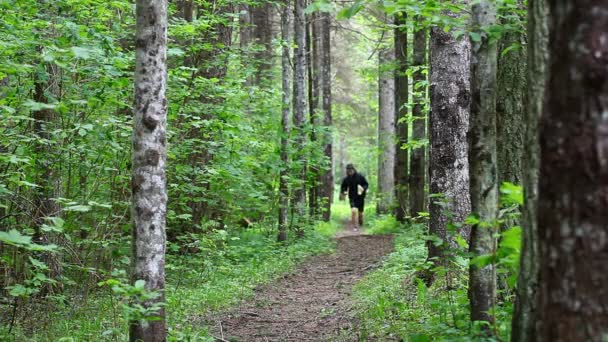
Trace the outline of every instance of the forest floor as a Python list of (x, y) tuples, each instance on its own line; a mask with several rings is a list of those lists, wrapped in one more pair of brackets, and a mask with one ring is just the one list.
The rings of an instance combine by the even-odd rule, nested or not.
[(306, 261), (293, 271), (272, 283), (256, 289), (254, 297), (227, 311), (219, 312), (203, 319), (217, 341), (358, 341), (356, 319), (352, 304), (351, 295), (353, 285), (367, 273), (380, 266), (382, 258), (393, 250), (392, 235), (366, 235), (360, 231), (352, 231), (345, 222), (345, 229), (336, 235), (337, 244), (336, 253), (312, 257)]

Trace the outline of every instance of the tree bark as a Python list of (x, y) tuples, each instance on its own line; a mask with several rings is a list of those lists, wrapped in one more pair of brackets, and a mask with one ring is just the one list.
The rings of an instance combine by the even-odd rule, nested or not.
[[(418, 69), (413, 73), (413, 103), (412, 116), (414, 117), (411, 140), (416, 141), (421, 141), (426, 138), (426, 113), (424, 113), (424, 102), (426, 98), (426, 86), (422, 84), (426, 80), (426, 76), (422, 69), (426, 64), (426, 50), (427, 30), (421, 27), (421, 17), (417, 17), (416, 22), (418, 27), (414, 34), (413, 49), (413, 66)], [(426, 146), (417, 146), (411, 150), (410, 165), (409, 190), (410, 202), (410, 215), (415, 217), (418, 213), (426, 210), (425, 182), (426, 180)]]
[[(472, 5), (472, 24), (481, 36), (480, 41), (472, 42), (471, 57), (471, 100), (469, 138), (470, 195), (472, 212), (478, 217), (480, 223), (472, 225), (469, 250), (473, 257), (492, 254), (496, 252), (496, 241), (495, 237), (498, 208), (498, 196), (496, 146), (496, 81), (497, 51), (495, 42), (482, 30), (496, 23), (496, 8), (491, 0), (482, 0)], [(472, 262), (469, 269), (469, 297), (471, 309), (471, 321), (493, 322), (494, 319), (490, 312), (495, 303), (496, 289), (496, 272), (494, 263), (479, 266)]]
[(323, 139), (324, 151), (324, 155), (328, 164), (320, 170), (320, 184), (319, 198), (321, 203), (323, 220), (327, 222), (330, 220), (331, 206), (333, 199), (334, 188), (333, 179), (332, 137), (331, 130), (332, 123), (331, 98), (332, 75), (331, 70), (331, 15), (325, 12), (320, 14), (321, 25), (322, 29), (321, 37), (322, 53), (321, 61), (322, 67), (322, 99), (323, 121), (325, 132)]
[(282, 126), (281, 147), (281, 156), (282, 168), (280, 173), (279, 188), (279, 217), (278, 224), (279, 228), (278, 241), (287, 241), (289, 191), (288, 187), (289, 167), (289, 148), (290, 116), (291, 69), (290, 58), (291, 30), (290, 26), (291, 22), (291, 5), (290, 0), (285, 0), (281, 21), (282, 60), (282, 115), (281, 122)]
[(408, 212), (408, 187), (409, 183), (408, 174), (408, 149), (404, 148), (408, 141), (408, 133), (409, 129), (407, 120), (409, 103), (408, 90), (408, 78), (407, 74), (408, 62), (406, 13), (396, 14), (395, 23), (399, 27), (394, 30), (395, 56), (397, 67), (395, 71), (395, 108), (396, 118), (395, 122), (396, 132), (395, 161), (394, 166), (395, 200), (395, 217), (400, 222), (404, 222)]
[(512, 342), (530, 342), (537, 341), (536, 329), (537, 315), (539, 265), (538, 252), (537, 206), (538, 196), (538, 179), (540, 151), (538, 132), (539, 119), (543, 109), (546, 81), (548, 27), (547, 22), (548, 13), (545, 0), (528, 0), (528, 17), (527, 86), (525, 120), (525, 139), (523, 159), (523, 172), (524, 202), (522, 220), (522, 244), (520, 260), (520, 268), (517, 285), (515, 305), (512, 323)]
[[(315, 12), (309, 15), (310, 23), (310, 38), (309, 53), (310, 57), (309, 62), (310, 88), (311, 86), (310, 107), (311, 141), (313, 144), (319, 139), (318, 134), (318, 129), (321, 125), (321, 118), (323, 107), (322, 81), (323, 77), (322, 70), (322, 48), (322, 32), (323, 28), (319, 13)], [(322, 190), (320, 186), (320, 174), (319, 161), (315, 160), (310, 166), (308, 178), (311, 182), (309, 189), (309, 210), (312, 219), (316, 219), (320, 211), (319, 204), (320, 191)]]
[(262, 81), (269, 78), (273, 60), (273, 55), (272, 40), (273, 36), (271, 20), (272, 12), (271, 2), (265, 1), (264, 2), (251, 8), (251, 13), (253, 28), (253, 34), (254, 42), (261, 47), (254, 55), (255, 59), (258, 64), (255, 79), (255, 84), (261, 85)]
[[(468, 148), (466, 135), (469, 127), (470, 81), (469, 59), (470, 45), (467, 36), (456, 40), (450, 32), (444, 32), (443, 28), (435, 27), (431, 30), (430, 53), (430, 90), (431, 112), (429, 118), (430, 151), (429, 176), (430, 193), (440, 198), (432, 198), (429, 205), (430, 213), (429, 232), (445, 241), (443, 245), (427, 244), (429, 259), (437, 258), (438, 262), (443, 262), (443, 249), (448, 240), (446, 225), (450, 221), (462, 222), (470, 212)], [(460, 233), (466, 237), (468, 233), (464, 228)]]
[(608, 51), (607, 31), (608, 23), (608, 4), (601, 1), (553, 1), (548, 1), (550, 16), (549, 52), (551, 57), (546, 92), (546, 103), (541, 120), (540, 133), (541, 159), (539, 185), (538, 230), (540, 262), (538, 337), (543, 341), (606, 341), (608, 334), (608, 215), (608, 118), (608, 76), (606, 70)]
[[(166, 156), (166, 120), (167, 104), (165, 95), (167, 74), (166, 63), (167, 35), (167, 1), (157, 0), (138, 0), (136, 4), (137, 25), (136, 36), (136, 57), (134, 119), (132, 170), (132, 208), (133, 232), (132, 281), (144, 280), (146, 290), (158, 292), (161, 296), (138, 304), (148, 307), (164, 302), (165, 272), (165, 232), (167, 195), (165, 170)], [(161, 319), (150, 321), (134, 321), (130, 323), (130, 341), (166, 341), (165, 316), (164, 309), (160, 309), (155, 315)]]
[[(526, 86), (526, 55), (525, 51), (526, 37), (521, 33), (513, 31), (506, 33), (499, 42), (499, 53), (515, 44), (520, 46), (516, 49), (512, 49), (505, 54), (501, 54), (498, 60), (497, 82), (498, 94), (496, 106), (497, 118), (497, 149), (498, 171), (498, 184), (509, 182), (516, 184), (521, 184), (523, 171), (522, 162), (524, 147), (525, 122), (524, 118)], [(523, 7), (523, 1), (519, 0), (519, 4)]]
[[(301, 147), (305, 145), (307, 141), (305, 130), (305, 124), (307, 107), (306, 94), (306, 68), (307, 64), (305, 52), (306, 52), (306, 24), (304, 11), (305, 5), (305, 0), (295, 0), (294, 36), (295, 40), (294, 57), (294, 72), (293, 97), (294, 115), (293, 120), (296, 137), (295, 141), (296, 145)], [(299, 182), (293, 192), (293, 202), (296, 212), (298, 224), (296, 228), (298, 235), (303, 235), (301, 224), (305, 222), (306, 212), (306, 163), (307, 157), (301, 150), (298, 154), (297, 167)]]
[(387, 48), (381, 48), (378, 53), (379, 59), (379, 105), (378, 128), (378, 192), (379, 198), (377, 204), (377, 214), (387, 214), (393, 205), (395, 180), (394, 178), (395, 158), (395, 85), (394, 73), (391, 65), (394, 61), (395, 57), (395, 53), (394, 48)]

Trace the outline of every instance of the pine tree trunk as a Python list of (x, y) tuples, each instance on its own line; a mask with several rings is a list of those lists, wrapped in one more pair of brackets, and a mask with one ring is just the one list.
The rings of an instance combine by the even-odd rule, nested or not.
[[(468, 151), (467, 134), (469, 123), (469, 107), (470, 99), (469, 62), (470, 44), (467, 36), (456, 40), (450, 32), (445, 32), (441, 27), (435, 27), (431, 30), (430, 53), (430, 90), (431, 112), (429, 118), (429, 135), (430, 139), (429, 162), (429, 178), (430, 194), (444, 198), (432, 198), (429, 205), (430, 213), (429, 232), (447, 242), (446, 226), (450, 219), (461, 223), (470, 212)], [(428, 243), (429, 258), (437, 258), (439, 262), (443, 262), (443, 247)], [(460, 233), (468, 238), (468, 232), (464, 229)], [(452, 213), (451, 219), (446, 212)], [(445, 208), (441, 202), (445, 202)]]
[(515, 308), (513, 316), (511, 342), (529, 342), (538, 341), (536, 336), (538, 277), (539, 267), (538, 250), (537, 208), (538, 194), (538, 177), (540, 152), (538, 132), (539, 119), (543, 109), (546, 80), (548, 27), (547, 22), (548, 13), (545, 0), (528, 0), (528, 30), (527, 77), (527, 87), (525, 119), (525, 139), (523, 159), (523, 184), (525, 196), (522, 219), (522, 244), (520, 260), (520, 268), (516, 292)]
[[(296, 146), (304, 146), (307, 142), (305, 130), (305, 123), (307, 107), (306, 94), (306, 68), (307, 64), (305, 52), (306, 52), (306, 24), (304, 10), (305, 7), (304, 0), (295, 0), (294, 36), (296, 46), (294, 50), (294, 82), (293, 86), (294, 128), (296, 132), (296, 136), (295, 140)], [(299, 235), (303, 234), (301, 224), (305, 222), (306, 212), (306, 165), (307, 157), (301, 150), (298, 154), (297, 166), (299, 182), (293, 192), (293, 202), (296, 212), (298, 224), (296, 228)]]
[(550, 17), (549, 51), (550, 61), (545, 98), (546, 104), (541, 118), (540, 131), (541, 160), (540, 167), (538, 213), (538, 231), (540, 259), (539, 304), (538, 308), (540, 327), (537, 335), (541, 341), (605, 341), (608, 336), (608, 212), (608, 106), (608, 75), (606, 71), (608, 12), (608, 3), (600, 1), (553, 1), (548, 1)]
[(333, 199), (334, 186), (333, 181), (332, 135), (330, 129), (332, 125), (331, 96), (331, 30), (331, 15), (328, 13), (321, 13), (320, 16), (322, 32), (321, 36), (322, 54), (321, 58), (322, 70), (322, 83), (321, 87), (322, 91), (322, 99), (323, 125), (326, 132), (323, 137), (323, 143), (324, 155), (328, 164), (320, 170), (320, 182), (319, 199), (322, 211), (322, 219), (327, 222), (330, 220), (331, 206)]
[[(426, 86), (422, 84), (426, 80), (426, 76), (421, 69), (426, 65), (426, 47), (427, 33), (426, 29), (421, 28), (421, 17), (417, 17), (416, 22), (418, 27), (414, 34), (413, 51), (413, 66), (419, 69), (413, 73), (413, 103), (412, 116), (414, 117), (411, 140), (416, 141), (420, 141), (426, 138), (426, 113), (424, 113), (424, 102), (426, 98)], [(410, 214), (414, 216), (426, 210), (425, 182), (426, 180), (426, 150), (425, 146), (415, 147), (411, 152), (409, 186), (410, 205)]]
[(394, 74), (391, 63), (394, 62), (395, 56), (393, 48), (381, 48), (378, 53), (379, 57), (379, 105), (378, 128), (378, 192), (379, 198), (377, 204), (377, 214), (387, 214), (393, 205), (394, 197), (394, 189), (395, 181), (394, 177), (395, 159), (395, 93), (395, 82)]
[(262, 3), (251, 8), (251, 18), (253, 26), (253, 38), (255, 43), (261, 47), (254, 55), (254, 57), (258, 64), (255, 76), (255, 84), (260, 85), (262, 81), (269, 78), (273, 60), (273, 51), (272, 42), (273, 36), (271, 19), (272, 13), (272, 8), (270, 3), (264, 0)]
[(408, 78), (407, 74), (408, 62), (406, 13), (396, 14), (395, 25), (402, 25), (394, 30), (395, 54), (397, 65), (395, 72), (395, 108), (396, 118), (395, 122), (396, 132), (395, 161), (394, 165), (395, 199), (395, 217), (400, 222), (404, 222), (408, 212), (408, 189), (409, 182), (408, 175), (408, 150), (403, 147), (408, 141), (408, 132), (409, 128), (407, 123), (409, 94), (408, 93)]
[(289, 191), (288, 187), (289, 167), (289, 148), (290, 116), (291, 69), (290, 58), (291, 30), (290, 26), (291, 22), (291, 7), (290, 0), (285, 0), (281, 21), (282, 60), (282, 117), (281, 156), (282, 168), (280, 173), (279, 188), (279, 219), (278, 223), (279, 227), (278, 241), (287, 241)]
[[(492, 254), (496, 252), (496, 223), (498, 208), (498, 192), (496, 158), (496, 82), (497, 52), (496, 45), (482, 30), (496, 23), (496, 9), (491, 0), (482, 0), (472, 5), (472, 26), (478, 28), (481, 39), (476, 42), (472, 42), (471, 57), (471, 103), (469, 137), (470, 141), (469, 150), (471, 211), (479, 218), (480, 223), (472, 225), (469, 250), (473, 257)], [(493, 262), (487, 265), (479, 266), (472, 262), (469, 269), (469, 297), (471, 309), (471, 320), (493, 322), (493, 317), (489, 311), (495, 305), (496, 287), (496, 271)]]
[[(133, 232), (132, 281), (144, 280), (146, 290), (158, 292), (161, 296), (138, 304), (148, 307), (164, 301), (165, 273), (165, 232), (167, 195), (165, 170), (166, 156), (166, 118), (167, 104), (165, 95), (167, 74), (166, 63), (167, 35), (167, 14), (166, 1), (158, 0), (138, 0), (136, 4), (137, 22), (134, 119), (132, 170), (132, 208)], [(164, 308), (154, 314), (160, 319), (151, 321), (134, 321), (130, 323), (130, 341), (166, 341), (165, 317)]]

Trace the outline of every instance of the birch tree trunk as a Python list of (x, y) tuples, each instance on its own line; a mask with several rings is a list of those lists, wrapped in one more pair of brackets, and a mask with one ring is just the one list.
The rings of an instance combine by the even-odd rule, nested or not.
[(587, 341), (604, 342), (608, 336), (608, 209), (608, 76), (606, 72), (608, 52), (608, 3), (601, 1), (551, 1), (549, 3), (550, 21), (549, 47), (550, 59), (546, 92), (546, 103), (541, 120), (540, 131), (541, 158), (539, 184), (538, 233), (540, 250), (539, 317), (540, 327), (537, 338), (542, 341)]
[(378, 193), (379, 197), (377, 205), (377, 214), (387, 214), (393, 205), (395, 180), (394, 178), (395, 158), (395, 82), (393, 68), (392, 64), (395, 58), (394, 49), (390, 48), (383, 48), (378, 52), (379, 58), (379, 105), (378, 128)]
[(394, 30), (395, 56), (397, 67), (395, 71), (395, 108), (396, 118), (395, 122), (396, 138), (394, 171), (395, 195), (395, 217), (400, 222), (404, 222), (408, 212), (408, 150), (402, 147), (408, 142), (408, 132), (409, 128), (407, 123), (409, 94), (408, 93), (408, 78), (407, 74), (408, 62), (406, 13), (396, 14), (395, 21), (395, 25), (402, 25)]
[(282, 125), (281, 148), (281, 156), (282, 168), (280, 173), (279, 188), (279, 218), (278, 222), (279, 228), (278, 241), (287, 241), (287, 232), (289, 193), (288, 185), (289, 169), (289, 144), (290, 122), (290, 111), (291, 73), (290, 54), (291, 32), (290, 23), (291, 25), (291, 5), (290, 0), (285, 0), (281, 20), (282, 63), (282, 116), (281, 121)]
[(333, 179), (332, 137), (331, 129), (332, 123), (331, 98), (331, 80), (332, 76), (331, 71), (331, 15), (325, 12), (320, 14), (321, 25), (322, 29), (321, 37), (322, 53), (321, 61), (322, 67), (322, 86), (321, 84), (322, 94), (323, 124), (326, 133), (323, 138), (324, 154), (328, 165), (320, 170), (320, 186), (319, 197), (322, 208), (322, 219), (327, 222), (330, 220), (331, 206), (333, 199), (334, 188)]
[[(496, 146), (496, 79), (497, 57), (496, 43), (482, 30), (496, 23), (496, 8), (491, 0), (482, 0), (472, 5), (472, 26), (481, 36), (481, 40), (472, 42), (471, 57), (471, 91), (472, 95), (471, 104), (469, 138), (470, 191), (472, 212), (478, 217), (480, 223), (472, 225), (469, 250), (473, 257), (496, 253), (496, 223), (498, 208), (498, 196)], [(469, 268), (469, 297), (471, 309), (471, 320), (493, 322), (493, 316), (489, 311), (495, 305), (496, 287), (496, 272), (494, 263), (479, 266), (472, 261)]]
[[(306, 24), (304, 11), (305, 5), (305, 0), (295, 0), (295, 4), (294, 35), (296, 47), (294, 49), (294, 82), (293, 86), (294, 128), (296, 132), (296, 146), (304, 146), (307, 142), (305, 130), (306, 111), (306, 68), (307, 64), (305, 52), (306, 52)], [(293, 204), (295, 208), (298, 222), (304, 222), (306, 215), (306, 165), (307, 157), (301, 150), (298, 155), (297, 166), (299, 182), (293, 192)], [(296, 228), (299, 235), (303, 234), (299, 223)]]
[[(426, 47), (427, 33), (426, 29), (421, 28), (421, 17), (417, 17), (416, 22), (418, 27), (414, 34), (413, 49), (413, 67), (418, 68), (413, 74), (413, 104), (412, 114), (414, 118), (411, 141), (421, 141), (426, 138), (426, 114), (423, 110), (426, 93), (426, 86), (422, 83), (427, 79), (421, 68), (426, 65)], [(426, 150), (425, 146), (417, 146), (411, 151), (410, 164), (409, 189), (410, 203), (410, 215), (415, 216), (419, 213), (426, 210), (425, 182), (426, 180)]]
[[(167, 32), (167, 3), (162, 0), (138, 0), (136, 4), (137, 23), (136, 36), (136, 52), (134, 121), (132, 171), (132, 206), (133, 236), (132, 281), (145, 280), (145, 290), (158, 292), (160, 296), (138, 304), (148, 307), (164, 302), (165, 272), (165, 242), (166, 206), (167, 198), (165, 169), (166, 155), (166, 120), (167, 102), (165, 97), (167, 72), (166, 67)], [(163, 308), (155, 314), (160, 319), (151, 321), (139, 320), (130, 323), (130, 341), (166, 341), (165, 314)]]
[(524, 168), (523, 177), (524, 197), (525, 195), (522, 219), (522, 244), (520, 260), (520, 269), (516, 291), (516, 297), (512, 325), (512, 342), (530, 342), (537, 341), (536, 332), (539, 266), (538, 249), (537, 207), (538, 195), (538, 179), (540, 151), (538, 132), (538, 125), (540, 116), (543, 110), (548, 58), (547, 49), (548, 29), (547, 20), (548, 14), (545, 0), (528, 0), (528, 17), (527, 86), (525, 120), (525, 139), (523, 159), (522, 163)]
[[(429, 177), (430, 193), (441, 198), (432, 198), (429, 205), (430, 213), (429, 232), (447, 242), (446, 225), (450, 219), (461, 223), (470, 212), (468, 150), (466, 134), (469, 126), (470, 82), (469, 58), (470, 44), (467, 36), (456, 40), (450, 32), (445, 32), (441, 27), (434, 27), (431, 31), (430, 56), (430, 91), (431, 111), (429, 121), (430, 150)], [(429, 259), (436, 258), (442, 263), (443, 257), (443, 247), (428, 243)], [(468, 236), (468, 232), (462, 230), (461, 234)], [(452, 213), (452, 218), (448, 216), (447, 212)], [(445, 206), (440, 202), (445, 202)]]

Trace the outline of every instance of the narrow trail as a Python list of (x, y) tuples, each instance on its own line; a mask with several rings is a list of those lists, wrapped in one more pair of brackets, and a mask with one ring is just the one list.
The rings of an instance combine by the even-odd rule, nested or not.
[(336, 236), (337, 248), (334, 254), (311, 257), (290, 274), (256, 290), (254, 298), (229, 311), (218, 313), (206, 319), (212, 333), (220, 341), (315, 341), (356, 340), (356, 336), (349, 335), (348, 331), (356, 331), (354, 327), (356, 323), (350, 297), (353, 285), (367, 273), (378, 266), (382, 258), (392, 250), (392, 236), (366, 235), (346, 229)]

